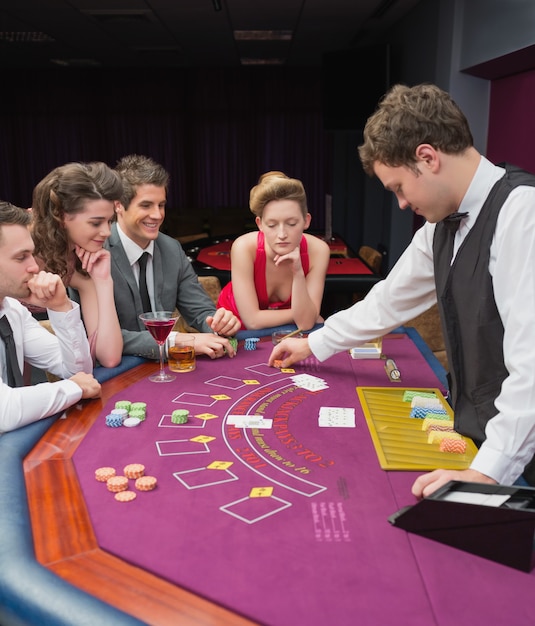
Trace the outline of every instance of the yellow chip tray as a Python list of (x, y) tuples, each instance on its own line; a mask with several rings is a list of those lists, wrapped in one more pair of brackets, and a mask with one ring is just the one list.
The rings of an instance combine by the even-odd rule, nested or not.
[[(467, 445), (465, 454), (441, 452), (438, 443), (428, 443), (428, 434), (422, 429), (423, 419), (411, 417), (411, 403), (403, 400), (406, 389), (385, 387), (357, 387), (357, 392), (360, 399), (371, 436), (374, 444), (381, 468), (388, 470), (431, 470), (439, 468), (460, 470), (468, 468), (478, 449), (470, 438), (463, 437)], [(408, 391), (433, 392), (453, 420), (453, 411), (438, 388), (415, 388)]]

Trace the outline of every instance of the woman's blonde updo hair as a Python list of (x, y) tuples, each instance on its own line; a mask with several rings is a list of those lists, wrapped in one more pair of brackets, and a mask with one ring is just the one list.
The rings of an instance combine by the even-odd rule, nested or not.
[(303, 216), (305, 219), (308, 213), (306, 195), (303, 184), (300, 180), (289, 177), (281, 171), (270, 171), (260, 176), (258, 184), (253, 187), (250, 192), (250, 200), (249, 204), (251, 212), (257, 217), (262, 217), (265, 206), (271, 201), (284, 199), (296, 201), (299, 205)]

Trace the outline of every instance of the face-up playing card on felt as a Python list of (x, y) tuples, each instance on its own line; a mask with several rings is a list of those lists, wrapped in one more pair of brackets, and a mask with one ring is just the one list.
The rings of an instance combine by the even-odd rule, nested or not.
[(326, 407), (321, 407), (319, 414), (318, 424), (322, 427), (355, 427), (355, 412), (354, 408)]
[(298, 387), (303, 388), (309, 391), (317, 391), (329, 388), (324, 379), (314, 376), (307, 374), (298, 374), (300, 375), (293, 376), (292, 380)]

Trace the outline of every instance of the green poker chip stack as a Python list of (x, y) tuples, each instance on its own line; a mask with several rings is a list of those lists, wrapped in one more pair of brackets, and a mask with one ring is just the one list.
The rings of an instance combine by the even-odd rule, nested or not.
[(131, 405), (130, 410), (142, 410), (146, 412), (147, 404), (144, 402), (132, 402)]
[(142, 409), (131, 409), (128, 414), (130, 418), (135, 418), (143, 422), (146, 418), (146, 411)]
[(237, 352), (238, 346), (238, 341), (235, 337), (232, 337), (228, 338), (228, 340), (235, 352)]
[(173, 424), (182, 424), (187, 423), (189, 414), (189, 411), (184, 409), (177, 409), (172, 412), (171, 416), (171, 420)]
[(145, 402), (132, 402), (129, 412), (129, 417), (133, 417), (138, 419), (143, 422), (146, 418), (146, 408), (147, 406)]
[(146, 418), (146, 414), (147, 404), (144, 402), (133, 402), (126, 400), (120, 400), (115, 403), (115, 410), (121, 409), (126, 411), (129, 418), (135, 418), (143, 422)]
[(414, 397), (431, 398), (438, 398), (434, 392), (427, 392), (412, 390), (405, 390), (403, 397), (403, 402), (411, 402)]

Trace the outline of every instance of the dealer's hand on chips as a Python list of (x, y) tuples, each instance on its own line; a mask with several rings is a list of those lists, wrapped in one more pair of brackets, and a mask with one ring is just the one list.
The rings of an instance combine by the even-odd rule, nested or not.
[(283, 340), (274, 347), (269, 358), (268, 364), (273, 367), (275, 360), (279, 362), (280, 367), (286, 368), (297, 362), (305, 359), (312, 354), (312, 352), (309, 347), (308, 338), (290, 338)]

